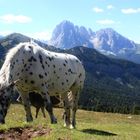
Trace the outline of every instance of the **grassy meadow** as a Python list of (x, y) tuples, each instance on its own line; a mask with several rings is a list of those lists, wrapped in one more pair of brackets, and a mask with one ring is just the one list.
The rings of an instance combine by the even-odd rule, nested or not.
[[(129, 115), (117, 114), (107, 113), (93, 112), (82, 110), (78, 110), (77, 115), (77, 127), (75, 130), (71, 130), (63, 127), (63, 123), (62, 116), (63, 109), (58, 108), (54, 109), (54, 112), (58, 120), (58, 124), (50, 124), (50, 121), (47, 112), (46, 113), (47, 118), (43, 118), (42, 112), (40, 111), (37, 119), (34, 118), (34, 121), (31, 123), (26, 123), (25, 118), (24, 110), (22, 105), (16, 105), (18, 104), (14, 105), (11, 105), (7, 115), (6, 118), (6, 124), (2, 125), (0, 125), (0, 131), (5, 131), (11, 128), (25, 127), (30, 126), (35, 130), (40, 127), (45, 127), (50, 129), (50, 132), (46, 135), (44, 135), (32, 138), (32, 139), (37, 140), (140, 140), (140, 116), (138, 115)], [(33, 118), (35, 115), (35, 110), (32, 106), (32, 110)]]

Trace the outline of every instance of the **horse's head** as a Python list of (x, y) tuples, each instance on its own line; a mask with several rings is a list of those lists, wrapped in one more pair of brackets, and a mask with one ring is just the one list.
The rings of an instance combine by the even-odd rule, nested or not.
[(4, 87), (0, 86), (0, 123), (4, 124), (5, 122), (5, 117), (7, 113), (8, 108), (10, 104), (11, 96), (12, 96), (14, 83), (11, 84), (7, 85), (9, 86), (2, 86)]

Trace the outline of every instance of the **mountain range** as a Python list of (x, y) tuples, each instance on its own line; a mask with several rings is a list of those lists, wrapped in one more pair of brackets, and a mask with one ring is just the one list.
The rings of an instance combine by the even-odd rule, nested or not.
[(133, 41), (130, 40), (118, 33), (114, 30), (110, 28), (102, 29), (101, 30), (94, 32), (91, 28), (87, 29), (83, 26), (80, 26), (80, 27), (68, 21), (64, 21), (62, 22), (56, 26), (52, 34), (51, 40), (48, 42), (52, 45), (59, 48), (64, 49), (68, 49), (72, 48), (76, 46), (82, 46), (95, 49), (101, 53), (110, 57), (119, 58), (132, 61), (136, 63), (140, 63), (140, 46)]
[[(93, 48), (79, 46), (64, 50), (64, 49), (57, 48), (43, 43), (38, 41), (39, 40), (33, 40), (37, 43), (44, 48), (53, 51), (73, 54), (74, 55), (78, 57), (82, 62), (85, 68), (86, 72), (86, 78), (84, 87), (83, 91), (80, 96), (79, 104), (81, 108), (83, 108), (91, 110), (104, 111), (110, 112), (131, 113), (140, 113), (140, 65), (135, 63), (120, 59), (116, 59), (108, 57), (102, 54), (98, 51)], [(1, 65), (2, 65), (4, 58), (5, 55), (8, 50), (16, 45), (21, 42), (26, 42), (31, 40), (32, 39), (28, 37), (18, 33), (14, 33), (14, 34), (9, 35), (0, 39), (0, 53), (1, 51), (0, 58)]]

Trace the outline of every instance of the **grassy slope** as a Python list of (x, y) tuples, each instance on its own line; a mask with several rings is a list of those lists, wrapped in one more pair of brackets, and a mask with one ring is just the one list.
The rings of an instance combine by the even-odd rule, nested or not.
[[(56, 139), (63, 140), (114, 140), (139, 140), (140, 136), (140, 116), (125, 115), (108, 113), (104, 113), (92, 112), (80, 110), (78, 110), (77, 115), (77, 129), (75, 130), (69, 130), (68, 128), (64, 128), (62, 118), (61, 120), (63, 110), (61, 109), (56, 109), (54, 110), (56, 115), (58, 119), (58, 124), (54, 125), (50, 124), (48, 116), (47, 115), (47, 119), (44, 119), (41, 113), (41, 111), (39, 115), (37, 120), (35, 118), (33, 123), (27, 123), (25, 122), (25, 118), (23, 106), (19, 105), (11, 105), (6, 118), (6, 124), (4, 125), (0, 125), (0, 129), (7, 129), (11, 127), (16, 127), (20, 126), (23, 127), (28, 125), (32, 125), (34, 128), (38, 126), (43, 126), (50, 127), (52, 130), (50, 134), (48, 136), (44, 137), (35, 138), (33, 139), (40, 140), (58, 140)], [(35, 117), (35, 112), (34, 108), (32, 108), (32, 112)], [(129, 117), (131, 116), (132, 118)]]

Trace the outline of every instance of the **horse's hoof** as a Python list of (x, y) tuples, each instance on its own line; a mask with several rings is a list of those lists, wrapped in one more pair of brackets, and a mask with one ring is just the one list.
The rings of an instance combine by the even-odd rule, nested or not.
[(2, 120), (1, 119), (0, 124), (5, 124), (5, 122), (6, 121)]
[(56, 124), (57, 123), (57, 119), (53, 119), (55, 120), (51, 121), (51, 124)]
[(75, 129), (75, 128), (71, 123), (70, 125), (70, 129)]
[(27, 122), (32, 122), (33, 120), (32, 116), (31, 118), (27, 118)]
[(64, 123), (64, 127), (67, 127), (66, 123)]

